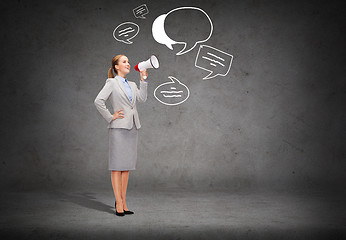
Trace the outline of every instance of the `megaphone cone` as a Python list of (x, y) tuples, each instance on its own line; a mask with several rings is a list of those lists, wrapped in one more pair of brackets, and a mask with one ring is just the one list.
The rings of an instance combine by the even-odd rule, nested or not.
[(134, 67), (136, 71), (142, 71), (147, 69), (152, 68), (156, 69), (159, 68), (159, 63), (158, 58), (154, 55), (152, 55), (148, 60), (140, 62)]

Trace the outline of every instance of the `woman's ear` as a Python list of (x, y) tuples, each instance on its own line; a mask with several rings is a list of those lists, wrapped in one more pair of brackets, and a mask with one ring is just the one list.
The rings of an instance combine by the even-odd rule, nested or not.
[(119, 66), (118, 65), (114, 65), (114, 67), (117, 71), (119, 68)]

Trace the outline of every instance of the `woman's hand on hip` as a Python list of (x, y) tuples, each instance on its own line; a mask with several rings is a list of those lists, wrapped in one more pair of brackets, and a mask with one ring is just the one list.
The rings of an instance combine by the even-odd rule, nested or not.
[(147, 71), (145, 70), (141, 71), (140, 70), (141, 81), (145, 81), (147, 79), (148, 75)]
[(113, 119), (111, 120), (114, 120), (118, 118), (124, 118), (124, 114), (123, 111), (122, 113), (123, 109), (121, 109), (117, 111), (113, 114)]

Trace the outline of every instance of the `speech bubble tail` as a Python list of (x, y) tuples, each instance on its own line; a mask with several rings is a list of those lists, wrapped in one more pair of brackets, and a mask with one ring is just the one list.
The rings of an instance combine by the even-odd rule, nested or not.
[(208, 80), (217, 76), (218, 75), (220, 74), (213, 74), (213, 72), (209, 72), (211, 73), (202, 79), (204, 80)]
[(173, 50), (172, 44), (169, 43), (165, 45), (167, 46), (170, 50)]
[(181, 84), (181, 82), (179, 80), (172, 76), (167, 77), (174, 83), (177, 83)]
[(190, 47), (189, 47), (187, 43), (183, 42), (182, 43), (178, 42), (181, 44), (185, 44), (184, 45), (183, 49), (179, 51), (176, 55), (182, 55), (190, 51), (194, 48), (196, 44), (194, 46)]
[(134, 42), (132, 42), (127, 39), (125, 40), (123, 40), (121, 41), (127, 44), (132, 44)]

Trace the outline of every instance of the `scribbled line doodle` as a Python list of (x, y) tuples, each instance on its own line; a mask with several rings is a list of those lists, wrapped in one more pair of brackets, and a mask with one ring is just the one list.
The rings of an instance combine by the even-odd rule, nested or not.
[(169, 76), (170, 82), (167, 82), (160, 85), (154, 90), (154, 95), (157, 100), (163, 104), (172, 106), (174, 105), (178, 105), (184, 102), (189, 98), (190, 92), (186, 85), (180, 82), (179, 80), (172, 76)]
[(139, 26), (136, 24), (132, 22), (125, 22), (120, 24), (114, 29), (113, 33), (113, 37), (118, 41), (128, 44), (132, 44), (133, 42), (129, 41), (132, 39), (138, 34), (139, 30)]
[[(160, 91), (161, 95), (162, 93), (164, 97), (182, 97), (182, 95), (177, 93), (183, 93), (183, 91), (174, 91), (177, 89), (174, 87), (170, 87), (170, 90), (173, 90), (171, 91)], [(169, 94), (178, 94), (176, 95), (167, 95)]]
[(149, 11), (146, 4), (143, 4), (139, 6), (134, 9), (133, 8), (133, 13), (136, 18), (138, 18), (147, 19), (143, 16), (149, 13)]
[[(192, 50), (199, 43), (205, 42), (211, 37), (213, 30), (213, 25), (211, 20), (207, 13), (203, 10), (199, 8), (195, 7), (181, 7), (174, 9), (167, 13), (159, 16), (155, 19), (152, 25), (152, 34), (154, 39), (159, 43), (165, 45), (170, 49), (173, 50), (172, 44), (182, 44), (184, 45), (183, 49), (179, 51), (176, 55), (182, 55)], [(178, 39), (182, 36), (171, 32), (167, 34), (165, 27), (167, 25), (167, 21), (174, 24), (179, 27), (179, 32), (187, 32), (193, 37), (187, 41), (183, 39)], [(171, 39), (172, 35), (175, 40)]]
[(202, 69), (210, 72), (210, 74), (203, 78), (203, 80), (207, 80), (215, 77), (219, 75), (221, 76), (225, 76), (229, 73), (233, 59), (233, 56), (230, 54), (209, 46), (205, 45), (200, 45), (196, 58), (195, 63), (195, 67), (200, 68)]

